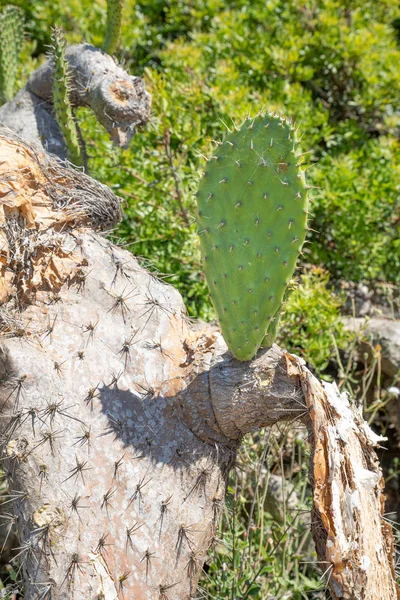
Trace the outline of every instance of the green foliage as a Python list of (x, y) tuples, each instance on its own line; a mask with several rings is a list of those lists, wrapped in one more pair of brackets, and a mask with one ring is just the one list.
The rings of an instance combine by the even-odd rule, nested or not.
[(104, 51), (110, 54), (114, 54), (118, 44), (121, 26), (123, 5), (123, 0), (107, 0), (107, 13), (106, 36), (103, 47)]
[(32, 44), (31, 52), (34, 58), (42, 59), (47, 52), (51, 43), (52, 28), (57, 24), (67, 35), (69, 43), (80, 43), (84, 41), (90, 42), (100, 47), (103, 43), (106, 18), (106, 0), (100, 0), (96, 3), (91, 0), (43, 0), (39, 1), (25, 0), (14, 0), (13, 4), (17, 5), (22, 8), (25, 14), (26, 29), (27, 35), (30, 39)]
[(344, 350), (350, 346), (351, 334), (345, 331), (340, 320), (340, 308), (342, 304), (340, 298), (329, 289), (329, 273), (320, 268), (315, 267), (302, 274), (298, 287), (292, 291), (285, 305), (285, 311), (281, 319), (281, 325), (278, 337), (279, 343), (284, 346), (290, 351), (304, 358), (315, 368), (319, 375), (323, 375), (333, 358), (336, 348)]
[(11, 5), (6, 5), (0, 13), (0, 103), (6, 102), (12, 99), (16, 91), (16, 79), (20, 55), (24, 34), (24, 24), (23, 13), (18, 7)]
[(52, 35), (52, 55), (53, 67), (53, 103), (56, 119), (64, 138), (68, 153), (68, 157), (71, 162), (77, 166), (84, 166), (84, 161), (83, 152), (79, 140), (78, 131), (69, 97), (69, 90), (70, 84), (69, 80), (68, 63), (65, 56), (66, 44), (62, 31), (58, 28), (54, 28)]
[[(175, 168), (182, 187), (182, 202), (188, 215), (194, 215), (194, 205), (190, 193), (194, 176), (201, 166), (192, 148), (206, 155), (210, 154), (210, 139), (220, 139), (225, 123), (239, 122), (262, 106), (291, 115), (304, 133), (303, 144), (312, 149), (308, 159), (315, 167), (309, 170), (310, 183), (318, 187), (311, 210), (316, 216), (309, 239), (311, 243), (305, 254), (307, 259), (328, 269), (333, 280), (347, 277), (358, 281), (380, 279), (395, 282), (400, 279), (398, 233), (398, 143), (394, 135), (398, 126), (400, 76), (395, 66), (400, 60), (400, 55), (390, 23), (397, 13), (394, 2), (354, 4), (350, 8), (330, 2), (318, 3), (312, 10), (303, 2), (252, 3), (250, 7), (225, 3), (197, 2), (178, 16), (174, 7), (154, 3), (134, 6), (135, 24), (131, 38), (135, 45), (135, 53), (129, 52), (127, 34), (122, 36), (123, 52), (136, 70), (146, 63), (145, 75), (154, 99), (153, 131), (131, 147), (136, 172), (147, 171), (150, 159), (154, 164), (150, 167), (159, 188), (161, 179), (165, 193), (162, 199), (152, 187), (153, 199), (158, 196), (160, 222), (153, 213), (154, 231), (163, 231), (165, 221), (178, 232), (184, 224), (172, 198), (175, 194), (175, 183), (165, 163), (163, 137), (164, 129), (170, 130)], [(208, 314), (206, 297), (199, 298), (198, 259), (197, 249), (191, 249), (193, 269), (179, 264), (182, 250), (182, 237), (169, 240), (169, 259), (150, 242), (154, 236), (141, 236), (132, 221), (120, 231), (139, 246), (141, 254), (152, 260), (161, 271), (178, 274), (179, 286), (189, 301), (192, 314)], [(129, 201), (129, 211), (136, 212), (136, 204), (145, 200), (144, 185), (133, 182), (129, 186), (137, 198)], [(354, 175), (358, 180), (356, 195), (351, 182), (342, 176), (345, 161), (357, 165)], [(153, 153), (139, 150), (148, 146), (151, 137)], [(168, 270), (172, 263), (177, 264), (179, 270)], [(115, 172), (113, 177), (116, 184), (120, 176)], [(358, 226), (351, 227), (355, 217)]]
[(313, 173), (313, 181), (320, 189), (315, 195), (315, 201), (311, 209), (315, 216), (312, 226), (315, 230), (309, 250), (308, 259), (315, 263), (323, 263), (335, 277), (355, 281), (366, 280), (370, 281), (381, 280), (396, 282), (400, 281), (400, 146), (398, 141), (388, 136), (382, 136), (377, 139), (368, 140), (362, 146), (330, 156), (326, 154), (317, 165)]
[(224, 337), (233, 355), (240, 360), (250, 360), (261, 346), (267, 332), (271, 338), (271, 329), (279, 315), (279, 311), (287, 285), (292, 277), (307, 230), (307, 195), (296, 131), (286, 119), (268, 114), (262, 114), (246, 120), (231, 132), (217, 146), (207, 164), (196, 195), (198, 208), (197, 221), (206, 279)]

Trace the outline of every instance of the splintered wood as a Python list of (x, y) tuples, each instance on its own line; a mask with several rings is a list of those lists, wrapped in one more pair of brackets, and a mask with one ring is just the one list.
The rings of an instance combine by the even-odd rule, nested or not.
[(350, 403), (346, 393), (340, 393), (336, 385), (319, 381), (292, 356), (287, 353), (288, 374), (299, 376), (310, 418), (313, 450), (310, 468), (314, 505), (313, 534), (320, 560), (325, 554), (326, 564), (322, 566), (334, 598), (361, 600), (396, 600), (400, 597), (399, 590), (395, 582), (394, 563), (395, 555), (392, 528), (384, 519), (384, 480), (374, 448), (386, 439), (376, 435), (364, 420), (358, 408)]

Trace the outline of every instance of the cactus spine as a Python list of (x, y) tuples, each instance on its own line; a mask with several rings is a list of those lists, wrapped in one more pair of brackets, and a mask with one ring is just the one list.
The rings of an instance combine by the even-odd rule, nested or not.
[(58, 28), (54, 28), (52, 34), (53, 85), (53, 102), (56, 119), (64, 138), (67, 149), (69, 160), (77, 166), (84, 166), (84, 157), (82, 148), (79, 142), (79, 138), (77, 125), (74, 119), (72, 108), (69, 96), (69, 80), (68, 63), (65, 56), (66, 44), (62, 31)]
[(23, 12), (16, 6), (9, 5), (4, 8), (0, 14), (0, 101), (11, 101), (15, 93), (15, 83), (19, 60), (20, 51), (22, 46), (24, 33), (23, 22)]
[(122, 17), (123, 0), (107, 0), (107, 15), (106, 36), (103, 48), (104, 51), (110, 54), (114, 53), (117, 47), (120, 33)]
[(262, 345), (271, 345), (275, 338), (282, 303), (307, 231), (307, 188), (303, 171), (300, 166), (300, 156), (296, 131), (286, 119), (266, 114), (246, 121), (227, 136), (223, 143), (218, 146), (213, 157), (208, 162), (197, 193), (198, 213), (197, 221), (206, 278), (226, 343), (235, 357), (240, 360), (250, 360)]

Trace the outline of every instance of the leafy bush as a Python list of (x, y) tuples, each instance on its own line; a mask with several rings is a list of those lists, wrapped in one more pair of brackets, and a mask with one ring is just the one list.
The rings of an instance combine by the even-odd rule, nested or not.
[(278, 342), (289, 350), (303, 357), (321, 374), (326, 370), (334, 355), (334, 344), (339, 349), (345, 349), (349, 344), (351, 335), (344, 330), (343, 326), (339, 319), (340, 314), (341, 300), (328, 288), (329, 274), (321, 268), (315, 267), (302, 274), (298, 287), (291, 294), (285, 306), (278, 337)]
[(313, 262), (324, 264), (335, 277), (356, 281), (365, 280), (369, 281), (380, 280), (400, 282), (399, 216), (400, 212), (400, 145), (396, 139), (381, 136), (378, 140), (372, 139), (357, 148), (333, 156), (325, 155), (317, 165), (313, 174), (313, 182), (320, 187), (312, 210), (315, 216), (312, 227), (318, 231), (313, 235), (309, 257)]

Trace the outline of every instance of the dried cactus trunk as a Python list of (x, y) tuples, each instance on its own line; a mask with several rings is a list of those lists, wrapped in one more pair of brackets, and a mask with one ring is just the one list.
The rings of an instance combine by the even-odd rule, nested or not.
[[(131, 76), (118, 65), (113, 58), (107, 55), (103, 51), (88, 44), (81, 44), (67, 48), (65, 56), (69, 66), (70, 80), (70, 90), (69, 97), (72, 108), (86, 106), (91, 108), (100, 124), (104, 126), (114, 143), (124, 147), (128, 145), (137, 127), (144, 125), (149, 118), (151, 100), (141, 78)], [(0, 121), (26, 140), (34, 143), (43, 149), (64, 159), (68, 157), (66, 144), (55, 117), (53, 105), (53, 64), (51, 59), (40, 66), (31, 76), (25, 88), (18, 93), (15, 98), (0, 108)]]
[(383, 480), (373, 447), (378, 441), (358, 413), (331, 384), (320, 384), (298, 359), (274, 346), (248, 363), (233, 359), (216, 327), (191, 327), (179, 292), (144, 270), (131, 254), (114, 246), (94, 231), (108, 227), (120, 217), (118, 198), (88, 177), (64, 167), (21, 142), (3, 135), (0, 140), (1, 247), (1, 376), (0, 397), (3, 456), (18, 527), (26, 599), (136, 599), (187, 600), (194, 595), (204, 558), (212, 541), (225, 492), (226, 478), (243, 434), (278, 421), (303, 417), (310, 428), (315, 452), (312, 464), (315, 510), (321, 526), (314, 532), (320, 560), (326, 561), (333, 598), (395, 599), (391, 527), (383, 522)]

